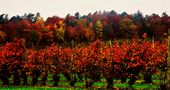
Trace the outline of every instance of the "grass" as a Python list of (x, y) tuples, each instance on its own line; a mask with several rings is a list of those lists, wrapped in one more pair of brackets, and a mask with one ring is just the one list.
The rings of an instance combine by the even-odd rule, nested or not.
[[(77, 90), (84, 90), (84, 89), (86, 90), (85, 86), (84, 77), (82, 81), (77, 81), (75, 85), (75, 87), (71, 87), (65, 77), (61, 74), (60, 77), (59, 86), (57, 87), (52, 87), (53, 85), (52, 79), (52, 75), (49, 75), (48, 78), (47, 86), (41, 86), (39, 82), (37, 86), (30, 86), (32, 85), (24, 86), (4, 86), (0, 85), (0, 90), (74, 90), (72, 89)], [(137, 80), (135, 84), (132, 87), (133, 89), (138, 90), (149, 90), (147, 89), (151, 90), (155, 90), (159, 88), (159, 84), (157, 83), (160, 83), (160, 80), (156, 80), (154, 77), (153, 84), (145, 84), (141, 83), (145, 80)], [(100, 82), (95, 82), (92, 87), (92, 89), (98, 89), (96, 88), (104, 89), (107, 85), (107, 83), (105, 79), (103, 78), (102, 77)], [(114, 84), (113, 87), (116, 88), (120, 88), (122, 89), (126, 88), (130, 88), (130, 86), (126, 83), (120, 83), (120, 80), (114, 80)], [(29, 84), (31, 84), (31, 78), (29, 78), (28, 81)], [(38, 78), (38, 80), (41, 80), (41, 78)], [(129, 80), (130, 79), (127, 79), (127, 83)], [(12, 78), (9, 79), (12, 81)], [(1, 84), (2, 84), (1, 80), (0, 83)]]
[[(0, 90), (83, 90), (88, 89), (83, 87), (78, 87), (78, 86), (83, 86), (81, 85), (75, 86), (77, 87), (72, 87), (68, 85), (68, 86), (51, 87), (47, 86), (41, 86), (43, 87), (39, 86), (34, 87), (30, 86), (8, 86), (0, 87)], [(157, 90), (158, 88), (158, 86), (157, 85), (147, 84), (135, 84), (132, 86), (134, 90)], [(119, 84), (115, 84), (113, 85), (115, 89), (116, 88), (120, 88), (122, 89), (129, 88), (129, 86), (130, 85), (121, 83)], [(92, 88), (94, 89), (101, 88), (99, 89), (103, 88), (103, 89), (105, 88), (105, 84), (101, 83), (95, 83)]]
[[(74, 90), (72, 89), (77, 90), (82, 90), (87, 89), (81, 86), (83, 85), (76, 85), (76, 87), (72, 87), (68, 85), (68, 86), (51, 87), (47, 86), (41, 86), (43, 87), (39, 86), (34, 87), (30, 86), (8, 86), (0, 87), (0, 90)], [(144, 90), (142, 89), (147, 90), (149, 89), (150, 90), (154, 90), (158, 89), (158, 86), (157, 85), (147, 84), (134, 84), (132, 87), (134, 88), (132, 89), (139, 90), (137, 89)], [(115, 84), (113, 85), (115, 89), (116, 88), (120, 88), (122, 89), (129, 88), (129, 86), (130, 85), (121, 83), (119, 84)], [(101, 88), (105, 88), (105, 84), (99, 83), (95, 83), (92, 88), (94, 89)]]
[(37, 87), (25, 86), (16, 86), (18, 87), (14, 86), (7, 86), (9, 87), (4, 87), (0, 88), (0, 90), (74, 90), (72, 89), (77, 90), (83, 90), (80, 88), (66, 87), (49, 87), (45, 86), (41, 87)]

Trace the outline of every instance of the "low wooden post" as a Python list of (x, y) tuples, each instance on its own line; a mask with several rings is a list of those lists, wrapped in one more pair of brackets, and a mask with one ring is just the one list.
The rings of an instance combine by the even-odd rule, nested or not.
[(170, 29), (168, 29), (168, 52), (167, 65), (167, 88), (170, 88)]

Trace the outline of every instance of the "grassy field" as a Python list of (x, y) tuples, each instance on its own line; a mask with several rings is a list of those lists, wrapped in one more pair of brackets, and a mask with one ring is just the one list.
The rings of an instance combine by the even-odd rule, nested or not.
[[(86, 88), (84, 87), (85, 83), (84, 80), (80, 81), (77, 81), (76, 85), (75, 83), (75, 87), (71, 87), (66, 79), (63, 75), (60, 75), (60, 77), (59, 86), (57, 87), (53, 87), (52, 77), (50, 74), (48, 77), (48, 81), (46, 86), (41, 86), (40, 83), (36, 86), (31, 86), (31, 79), (30, 77), (28, 81), (30, 85), (25, 86), (21, 85), (23, 86), (4, 86), (0, 85), (0, 90), (86, 90), (93, 89), (91, 90), (98, 89), (103, 89), (101, 90), (105, 89), (105, 88), (107, 84), (106, 80), (103, 77), (100, 82), (95, 82), (91, 88)], [(141, 83), (144, 81), (142, 80), (137, 80), (135, 84), (131, 87), (135, 90), (156, 90), (160, 87), (159, 86), (160, 81), (158, 80), (153, 80), (153, 84), (147, 84)], [(114, 80), (114, 84), (113, 86), (116, 90), (120, 90), (130, 88), (130, 86), (126, 83), (120, 83), (120, 80)], [(10, 79), (12, 83), (12, 78), (10, 78)], [(1, 84), (2, 84), (1, 80), (0, 83)], [(41, 80), (41, 78), (38, 79)], [(128, 83), (128, 78), (127, 81)]]

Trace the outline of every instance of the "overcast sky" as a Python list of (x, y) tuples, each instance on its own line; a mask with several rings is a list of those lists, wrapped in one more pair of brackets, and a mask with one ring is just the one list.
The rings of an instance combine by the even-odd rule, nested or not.
[(69, 12), (72, 16), (73, 15), (77, 12), (79, 12), (81, 16), (82, 15), (86, 15), (89, 13), (93, 13), (100, 10), (103, 11), (103, 10), (108, 11), (114, 10), (119, 13), (121, 13), (125, 11), (129, 14), (131, 14), (137, 12), (139, 9), (144, 15), (149, 14), (156, 13), (160, 15), (163, 13), (161, 12), (167, 12), (168, 15), (170, 15), (170, 0), (0, 0), (0, 14), (5, 13), (5, 14), (9, 14), (10, 17), (16, 15), (24, 15), (24, 13), (33, 13), (40, 12), (41, 16), (45, 18), (46, 18), (49, 16), (58, 15), (56, 16), (65, 17)]

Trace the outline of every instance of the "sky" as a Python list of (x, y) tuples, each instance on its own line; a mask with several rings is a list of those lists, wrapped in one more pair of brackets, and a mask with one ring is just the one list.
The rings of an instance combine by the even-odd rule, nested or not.
[(170, 14), (170, 0), (0, 0), (1, 4), (0, 5), (0, 14), (6, 13), (4, 14), (9, 14), (9, 17), (19, 15), (24, 15), (24, 13), (35, 13), (39, 12), (43, 18), (45, 18), (50, 17), (55, 15), (61, 17), (65, 17), (68, 13), (72, 15), (79, 11), (80, 15), (86, 15), (89, 13), (93, 13), (100, 10), (103, 11), (109, 11), (114, 10), (118, 13), (121, 13), (125, 11), (129, 14), (132, 14), (138, 11), (138, 10), (142, 12), (145, 16), (147, 14), (149, 15), (153, 13), (155, 13), (161, 15), (162, 15), (162, 12), (166, 12), (169, 16)]

